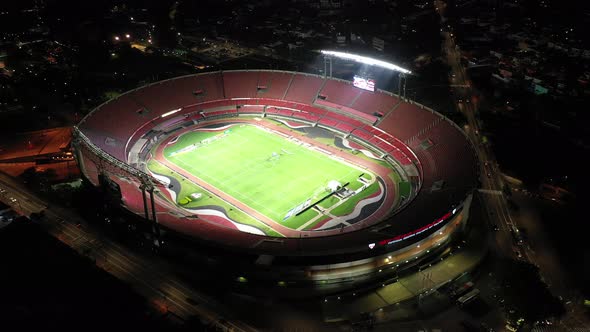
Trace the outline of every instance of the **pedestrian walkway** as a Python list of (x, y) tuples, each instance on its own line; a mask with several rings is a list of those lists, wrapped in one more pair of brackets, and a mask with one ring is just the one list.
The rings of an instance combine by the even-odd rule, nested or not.
[(467, 246), (455, 251), (449, 251), (449, 255), (437, 263), (416, 273), (400, 278), (395, 282), (388, 284), (384, 284), (380, 287), (364, 294), (351, 294), (328, 298), (323, 304), (324, 321), (329, 322), (336, 322), (356, 319), (360, 313), (391, 312), (392, 318), (400, 313), (395, 310), (402, 302), (415, 299), (419, 296), (426, 295), (451, 282), (465, 273), (474, 270), (485, 256), (487, 249), (485, 238), (486, 234), (484, 228), (474, 227), (466, 240)]

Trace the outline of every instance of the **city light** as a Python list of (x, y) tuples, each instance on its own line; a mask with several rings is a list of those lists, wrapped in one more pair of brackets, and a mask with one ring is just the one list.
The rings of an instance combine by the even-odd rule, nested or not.
[(115, 36), (114, 39), (118, 41), (121, 39), (117, 36)]
[(333, 56), (338, 58), (350, 60), (365, 64), (371, 65), (391, 70), (403, 73), (404, 74), (411, 74), (411, 71), (398, 66), (397, 65), (380, 60), (367, 57), (359, 55), (342, 52), (335, 51), (321, 50), (321, 54)]
[(125, 37), (128, 39), (131, 37), (130, 34), (126, 34)]

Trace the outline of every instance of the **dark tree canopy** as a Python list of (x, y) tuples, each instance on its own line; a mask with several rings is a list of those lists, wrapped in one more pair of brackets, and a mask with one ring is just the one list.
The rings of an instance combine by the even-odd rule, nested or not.
[(565, 308), (559, 299), (552, 295), (546, 284), (541, 279), (538, 267), (527, 262), (506, 259), (502, 261), (504, 271), (500, 277), (500, 280), (505, 287), (506, 298), (508, 302), (513, 304), (517, 308), (519, 314), (528, 322), (533, 322), (553, 317), (560, 318), (565, 312)]

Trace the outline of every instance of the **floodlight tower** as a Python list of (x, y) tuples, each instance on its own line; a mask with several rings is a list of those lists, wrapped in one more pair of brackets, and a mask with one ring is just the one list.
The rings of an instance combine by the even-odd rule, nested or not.
[[(398, 75), (399, 80), (398, 85), (398, 95), (401, 97), (405, 98), (406, 94), (406, 77), (404, 73), (400, 72)], [(402, 93), (402, 79), (403, 81), (403, 96)]]
[(405, 98), (406, 86), (406, 76), (413, 73), (411, 71), (391, 63), (376, 59), (355, 54), (336, 51), (324, 50), (319, 51), (324, 55), (324, 77), (332, 77), (332, 62), (333, 58), (336, 58), (354, 61), (360, 63), (378, 67), (394, 71), (399, 73), (398, 96)]
[(326, 54), (324, 54), (324, 76), (325, 78), (330, 77), (331, 79), (332, 75), (332, 55)]

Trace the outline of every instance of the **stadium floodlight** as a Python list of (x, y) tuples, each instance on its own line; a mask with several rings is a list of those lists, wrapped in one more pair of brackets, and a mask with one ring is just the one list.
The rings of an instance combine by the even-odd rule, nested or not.
[(160, 116), (163, 118), (178, 112), (181, 111), (181, 108), (179, 108), (174, 110), (173, 110), (165, 113)]
[(376, 66), (387, 69), (399, 72), (405, 74), (411, 74), (411, 71), (403, 68), (391, 63), (376, 59), (355, 54), (346, 53), (337, 51), (321, 50), (321, 54), (332, 56), (339, 58), (350, 60), (365, 64)]

